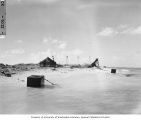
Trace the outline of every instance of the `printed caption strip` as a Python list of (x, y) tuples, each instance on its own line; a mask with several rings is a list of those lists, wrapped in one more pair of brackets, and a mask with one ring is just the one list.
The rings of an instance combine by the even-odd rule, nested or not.
[(0, 38), (5, 38), (6, 34), (6, 0), (0, 0)]

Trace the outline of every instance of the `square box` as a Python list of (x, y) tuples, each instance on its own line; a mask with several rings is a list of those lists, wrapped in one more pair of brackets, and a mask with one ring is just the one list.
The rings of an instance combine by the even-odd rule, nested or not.
[(44, 76), (42, 75), (32, 75), (28, 77), (27, 78), (27, 87), (40, 87), (44, 85)]
[(111, 69), (111, 73), (116, 73), (116, 69)]

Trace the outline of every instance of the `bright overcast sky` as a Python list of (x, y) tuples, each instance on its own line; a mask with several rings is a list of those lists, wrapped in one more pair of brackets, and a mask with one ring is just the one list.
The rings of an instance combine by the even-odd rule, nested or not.
[(66, 59), (65, 60), (66, 56), (69, 56), (69, 63), (78, 63), (77, 59), (79, 55), (79, 63), (87, 63), (90, 61), (89, 56), (91, 57), (91, 62), (98, 57), (101, 65), (110, 66), (118, 66), (137, 67), (141, 67), (141, 26), (141, 4), (140, 0), (7, 0), (7, 35), (5, 39), (0, 39), (0, 62), (9, 64), (22, 63), (37, 63), (41, 60), (47, 57), (55, 56), (55, 60), (60, 63), (65, 63)]

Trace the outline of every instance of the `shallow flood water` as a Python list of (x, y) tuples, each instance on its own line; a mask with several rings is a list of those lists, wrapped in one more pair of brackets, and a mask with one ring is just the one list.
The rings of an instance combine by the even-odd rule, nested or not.
[[(49, 73), (46, 71), (42, 71), (26, 72), (22, 74), (16, 75), (10, 78), (1, 77), (0, 84), (0, 113), (3, 114), (61, 114), (128, 114), (141, 113), (141, 81), (140, 77), (136, 77), (134, 76), (128, 77), (124, 75), (107, 73), (105, 72), (100, 72), (93, 70), (83, 69), (85, 70), (76, 70), (64, 72), (65, 71), (56, 71)], [(26, 87), (26, 77), (32, 74), (41, 74), (46, 75), (46, 78), (52, 82), (56, 83), (56, 85), (52, 85), (45, 81), (45, 86), (41, 88)]]

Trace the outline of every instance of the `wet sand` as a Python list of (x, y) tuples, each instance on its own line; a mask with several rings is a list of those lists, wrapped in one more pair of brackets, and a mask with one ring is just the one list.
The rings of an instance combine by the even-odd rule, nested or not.
[[(128, 77), (124, 75), (118, 74), (111, 74), (111, 73), (98, 70), (90, 69), (58, 69), (54, 71), (46, 69), (39, 70), (29, 71), (17, 74), (11, 77), (4, 77), (0, 76), (0, 114), (130, 114), (141, 113), (141, 81), (140, 77)], [(45, 82), (45, 86), (41, 88), (36, 88), (26, 87), (26, 77), (33, 74), (38, 75), (45, 75), (47, 79), (57, 84), (53, 86), (47, 82)]]

